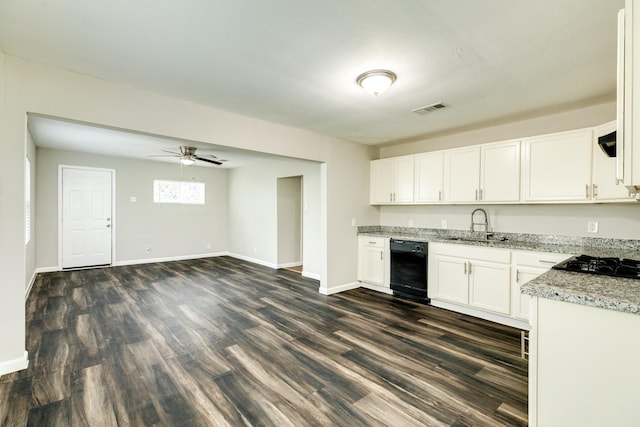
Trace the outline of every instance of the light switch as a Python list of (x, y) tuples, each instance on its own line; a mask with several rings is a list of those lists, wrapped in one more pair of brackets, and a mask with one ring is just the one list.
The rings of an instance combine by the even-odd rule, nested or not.
[(137, 200), (136, 196), (130, 196), (129, 200), (131, 201), (129, 202), (137, 202)]

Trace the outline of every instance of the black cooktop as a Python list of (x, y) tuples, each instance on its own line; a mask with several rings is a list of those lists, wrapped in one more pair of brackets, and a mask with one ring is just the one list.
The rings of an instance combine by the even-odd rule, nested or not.
[(605, 257), (594, 257), (585, 255), (581, 255), (569, 259), (553, 267), (554, 269), (592, 274), (629, 278), (640, 279), (640, 261), (628, 259), (613, 258)]

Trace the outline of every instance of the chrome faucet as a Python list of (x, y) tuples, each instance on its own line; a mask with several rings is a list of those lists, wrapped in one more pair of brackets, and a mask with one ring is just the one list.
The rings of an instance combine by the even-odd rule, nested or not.
[[(480, 208), (476, 208), (478, 209), (473, 210), (471, 214), (471, 223), (470, 230), (471, 232), (475, 232), (475, 226), (478, 225), (482, 225), (484, 226), (484, 230), (485, 240), (488, 240), (489, 237), (492, 233), (489, 232), (489, 227), (488, 216), (485, 210)], [(474, 219), (476, 212), (481, 212), (484, 216), (484, 222), (475, 222)]]

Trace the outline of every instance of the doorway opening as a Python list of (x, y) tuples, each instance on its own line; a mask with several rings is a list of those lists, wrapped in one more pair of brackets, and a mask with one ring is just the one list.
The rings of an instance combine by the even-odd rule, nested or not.
[(303, 201), (303, 176), (294, 176), (292, 177), (278, 178), (277, 183), (277, 267), (287, 269), (301, 273), (303, 269), (303, 211), (302, 207)]

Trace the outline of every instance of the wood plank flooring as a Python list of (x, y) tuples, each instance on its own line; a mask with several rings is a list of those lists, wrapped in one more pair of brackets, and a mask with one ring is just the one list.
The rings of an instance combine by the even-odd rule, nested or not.
[(43, 274), (39, 275), (27, 303), (27, 347), (30, 358), (29, 369), (0, 377), (0, 425), (7, 426), (355, 426), (508, 426), (527, 424), (527, 365), (519, 356), (519, 331), (502, 326), (362, 289), (329, 296), (318, 295), (318, 283), (292, 272), (271, 269), (227, 257)]

